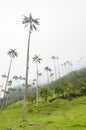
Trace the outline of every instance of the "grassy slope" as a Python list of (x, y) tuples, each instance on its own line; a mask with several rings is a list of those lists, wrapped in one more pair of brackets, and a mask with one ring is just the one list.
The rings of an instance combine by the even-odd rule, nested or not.
[[(72, 100), (74, 101), (70, 101), (59, 99), (51, 103), (41, 103), (39, 104), (39, 108), (40, 109), (36, 110), (34, 105), (30, 104), (28, 104), (27, 113), (27, 120), (26, 122), (22, 122), (22, 102), (19, 102), (11, 106), (10, 106), (1, 112), (0, 113), (0, 130), (8, 130), (8, 128), (12, 128), (12, 130), (86, 130), (86, 97), (81, 97), (83, 98), (79, 98)], [(33, 125), (30, 125), (30, 123), (33, 123)]]

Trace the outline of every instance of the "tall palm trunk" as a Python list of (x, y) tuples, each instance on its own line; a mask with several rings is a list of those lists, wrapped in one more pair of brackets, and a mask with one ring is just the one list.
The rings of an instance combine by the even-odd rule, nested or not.
[(37, 63), (37, 80), (36, 93), (36, 106), (38, 109), (38, 61)]
[(49, 75), (47, 70), (47, 78), (48, 88), (49, 90)]
[(47, 102), (48, 94), (49, 93), (47, 93), (49, 89), (49, 74), (47, 69), (47, 86), (48, 84), (46, 95), (46, 100)]
[(58, 69), (59, 78), (58, 76), (59, 80), (61, 78), (60, 71), (59, 61), (57, 61)]
[(1, 99), (2, 93), (2, 92), (4, 84), (5, 78), (3, 78), (3, 82), (1, 87), (1, 91), (0, 95), (1, 93), (0, 97)]
[(5, 93), (6, 93), (7, 85), (9, 78), (11, 68), (12, 62), (12, 56), (10, 62), (10, 63), (7, 76), (5, 87), (3, 99), (4, 99), (3, 101), (4, 101), (3, 105), (5, 105)]
[(55, 59), (54, 60), (54, 64), (55, 76), (55, 80), (57, 80), (56, 68)]
[(60, 68), (58, 58), (57, 60), (58, 70), (58, 74), (59, 84), (61, 87), (61, 79)]
[(28, 81), (28, 77), (29, 63), (29, 51), (30, 45), (30, 41), (31, 27), (31, 21), (30, 23), (29, 34), (28, 41), (27, 54), (26, 67), (26, 71), (25, 84), (24, 97), (24, 102), (23, 109), (22, 120), (26, 120), (26, 108), (27, 94), (27, 89)]

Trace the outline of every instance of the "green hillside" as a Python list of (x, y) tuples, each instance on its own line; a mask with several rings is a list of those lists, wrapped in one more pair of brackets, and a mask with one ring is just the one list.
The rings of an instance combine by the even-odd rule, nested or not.
[[(35, 101), (36, 98), (34, 92), (35, 92), (35, 88), (33, 91), (33, 93), (29, 93), (28, 97), (27, 108), (27, 119), (26, 121), (22, 121), (23, 101), (24, 100), (19, 101), (20, 99), (18, 97), (22, 96), (23, 92), (20, 91), (20, 93), (16, 91), (16, 93), (10, 89), (8, 94), (10, 95), (8, 99), (9, 99), (8, 105), (3, 108), (5, 109), (0, 109), (0, 130), (86, 130), (86, 68), (76, 71), (74, 71), (65, 76), (61, 78), (57, 81), (55, 81), (50, 84), (49, 85), (50, 89), (47, 88), (47, 85), (44, 86), (39, 88), (39, 106), (37, 109), (35, 104), (36, 100)], [(16, 102), (16, 94), (17, 96), (18, 100)], [(1, 105), (2, 107), (2, 103), (1, 101)], [(12, 103), (9, 102), (13, 101), (12, 102)]]
[(62, 77), (57, 81), (55, 81), (50, 84), (50, 88), (53, 89), (56, 94), (61, 96), (63, 98), (67, 98), (65, 99), (71, 100), (76, 97), (85, 96), (86, 96), (86, 68), (81, 69), (76, 71), (73, 71)]
[(23, 106), (22, 102), (18, 102), (8, 107), (4, 110), (0, 112), (0, 130), (86, 130), (86, 97), (80, 97), (75, 99), (71, 101), (70, 101), (63, 99), (57, 99), (51, 103), (48, 102), (44, 103), (39, 103), (39, 106), (38, 111), (36, 108), (34, 104), (27, 104), (27, 121), (23, 122), (22, 121), (22, 106)]

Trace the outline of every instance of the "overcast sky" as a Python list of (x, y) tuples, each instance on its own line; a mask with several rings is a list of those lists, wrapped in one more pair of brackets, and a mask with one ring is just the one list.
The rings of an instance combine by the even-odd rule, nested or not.
[[(68, 60), (72, 61), (74, 65), (77, 65), (77, 62), (81, 56), (85, 56), (83, 57), (86, 58), (86, 0), (0, 0), (0, 56), (1, 60), (0, 65), (0, 75), (5, 74), (7, 74), (10, 60), (9, 56), (7, 56), (7, 52), (10, 48), (14, 49), (16, 48), (19, 55), (17, 59), (16, 57), (13, 61), (13, 65), (12, 65), (10, 77), (14, 75), (20, 75), (25, 76), (26, 57), (27, 43), (28, 39), (29, 27), (25, 28), (21, 21), (22, 21), (23, 15), (29, 16), (30, 12), (34, 18), (40, 18), (40, 26), (37, 26), (38, 31), (33, 31), (31, 35), (30, 50), (30, 75), (29, 80), (32, 80), (32, 78), (35, 78), (35, 65), (32, 61), (32, 57), (36, 54), (39, 54), (41, 58), (43, 58), (42, 62), (39, 66), (39, 71), (43, 73), (45, 73), (44, 68), (45, 66), (49, 66), (53, 68), (53, 63), (50, 58), (54, 55), (59, 57), (60, 63), (62, 63)], [(42, 80), (46, 80), (46, 76), (44, 76)], [(0, 82), (2, 82), (1, 79)]]

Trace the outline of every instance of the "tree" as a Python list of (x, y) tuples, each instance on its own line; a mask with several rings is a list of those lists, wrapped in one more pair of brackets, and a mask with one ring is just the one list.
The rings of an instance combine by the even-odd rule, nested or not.
[(54, 64), (55, 76), (55, 81), (57, 78), (56, 69), (56, 65), (55, 61), (56, 57), (54, 56), (52, 56), (51, 59), (53, 59)]
[(35, 55), (33, 58), (33, 60), (36, 64), (36, 69), (37, 81), (36, 94), (36, 106), (38, 109), (38, 73), (39, 75), (38, 70), (38, 63), (40, 63), (42, 59), (38, 56), (40, 55)]
[[(38, 73), (38, 77), (41, 77), (42, 75), (42, 73)], [(40, 78), (39, 80), (39, 86), (40, 84)]]
[(28, 41), (27, 54), (26, 66), (26, 70), (25, 81), (25, 86), (24, 97), (24, 101), (23, 112), (22, 119), (25, 120), (26, 120), (26, 106), (27, 94), (27, 90), (28, 80), (28, 76), (29, 62), (29, 56), (30, 42), (30, 37), (31, 33), (33, 30), (33, 29), (37, 30), (36, 25), (35, 27), (35, 23), (37, 25), (39, 25), (39, 20), (38, 22), (39, 19), (38, 18), (36, 19), (33, 18), (31, 14), (30, 13), (29, 17), (26, 17), (25, 14), (22, 22), (24, 25), (25, 23), (25, 28), (29, 23), (29, 34)]
[(6, 74), (2, 74), (4, 75), (1, 75), (3, 79), (3, 82), (1, 88), (1, 93), (0, 98), (2, 94), (2, 90), (4, 86), (5, 79), (7, 78)]
[[(7, 89), (6, 94), (6, 101), (5, 105), (7, 106), (8, 104), (8, 100), (9, 94), (8, 96), (9, 92)], [(9, 86), (8, 90), (12, 85), (12, 82), (14, 81), (10, 80), (9, 80), (7, 85)], [(11, 99), (12, 99), (12, 98), (11, 97)]]
[(47, 99), (50, 94), (50, 90), (49, 89), (45, 87), (41, 87), (40, 90), (40, 98), (41, 96), (42, 100), (47, 101)]
[(59, 61), (59, 57), (56, 57), (57, 61), (58, 69), (59, 78), (58, 76), (59, 79), (61, 77), (60, 70)]
[(11, 49), (6, 53), (10, 56), (11, 60), (10, 58), (10, 63), (7, 76), (5, 87), (4, 96), (5, 99), (5, 94), (7, 87), (7, 85), (9, 78), (11, 67), (13, 58), (17, 57), (18, 56), (18, 52), (17, 54), (16, 49)]
[(61, 87), (61, 77), (60, 68), (59, 61), (59, 57), (56, 57), (58, 70), (58, 74), (59, 84)]
[(82, 67), (82, 68), (86, 67), (84, 65), (83, 59), (83, 56), (79, 58), (81, 59), (80, 60)]
[(52, 78), (54, 74), (52, 73), (50, 73), (51, 82), (52, 82)]
[(4, 82), (5, 78), (7, 78), (6, 74), (2, 74), (4, 75), (1, 75), (3, 79), (3, 81), (2, 88), (4, 86)]
[(49, 87), (49, 76), (48, 72), (53, 71), (47, 66), (44, 68), (47, 72), (47, 79), (48, 89)]
[(36, 79), (33, 79), (32, 86), (35, 87), (36, 81)]
[(14, 81), (10, 80), (9, 79), (8, 84), (9, 87), (12, 86), (12, 82)]
[(18, 84), (16, 84), (18, 79), (18, 76), (16, 74), (14, 77), (13, 75), (14, 82), (15, 80), (14, 87)]

